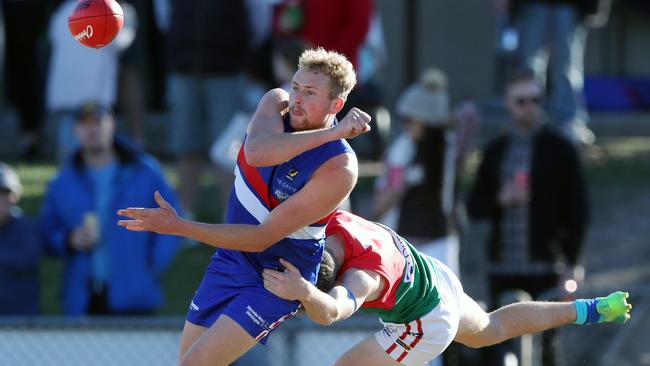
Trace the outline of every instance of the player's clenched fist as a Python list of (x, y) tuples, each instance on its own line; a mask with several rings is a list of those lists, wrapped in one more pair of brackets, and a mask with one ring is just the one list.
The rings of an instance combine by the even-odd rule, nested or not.
[(341, 138), (351, 139), (356, 137), (363, 133), (369, 132), (371, 128), (369, 124), (371, 120), (370, 115), (355, 107), (354, 106), (340, 122), (338, 125), (334, 127), (338, 131)]

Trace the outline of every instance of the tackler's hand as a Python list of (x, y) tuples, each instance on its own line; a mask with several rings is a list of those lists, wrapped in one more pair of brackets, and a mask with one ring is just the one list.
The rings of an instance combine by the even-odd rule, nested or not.
[(265, 288), (278, 297), (288, 300), (296, 300), (301, 301), (306, 299), (309, 295), (309, 289), (310, 283), (303, 278), (299, 270), (289, 262), (280, 258), (280, 262), (285, 268), (284, 272), (271, 269), (264, 269), (262, 274)]

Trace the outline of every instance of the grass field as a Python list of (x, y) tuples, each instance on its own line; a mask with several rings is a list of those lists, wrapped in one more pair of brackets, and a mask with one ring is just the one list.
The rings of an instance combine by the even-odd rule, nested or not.
[[(605, 210), (626, 197), (633, 197), (650, 187), (650, 137), (613, 137), (599, 139), (599, 145), (586, 152), (585, 164), (592, 202), (592, 210)], [(188, 302), (195, 290), (212, 253), (214, 248), (202, 245), (184, 247), (163, 279), (168, 299), (160, 314), (171, 315), (185, 314)], [(56, 166), (52, 163), (23, 164), (14, 162), (23, 181), (25, 191), (21, 206), (28, 215), (37, 216), (46, 184), (56, 172)], [(43, 312), (50, 315), (60, 314), (60, 303), (59, 298), (61, 267), (60, 260), (53, 258), (44, 258), (41, 272), (42, 284), (42, 294), (41, 301)], [(199, 210), (197, 214), (199, 220), (215, 222), (222, 215), (218, 192), (214, 179), (207, 174), (201, 182), (201, 197)], [(470, 180), (478, 158), (474, 158), (470, 162), (465, 182)], [(372, 186), (367, 178), (358, 185), (359, 189), (367, 189)], [(175, 182), (176, 178), (170, 168), (166, 170), (171, 181)]]

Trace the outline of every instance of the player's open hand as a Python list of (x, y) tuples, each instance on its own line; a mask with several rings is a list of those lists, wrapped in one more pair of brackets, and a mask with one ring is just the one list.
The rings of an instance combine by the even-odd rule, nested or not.
[(338, 125), (334, 127), (339, 133), (341, 138), (351, 139), (356, 137), (371, 130), (370, 123), (371, 119), (370, 115), (355, 107), (354, 106), (340, 122)]
[(278, 271), (270, 269), (264, 269), (262, 274), (265, 288), (278, 297), (288, 300), (296, 300), (300, 301), (308, 297), (310, 283), (303, 278), (299, 270), (289, 262), (280, 258), (279, 261), (285, 267), (285, 271)]
[(132, 207), (118, 210), (118, 215), (130, 218), (130, 220), (119, 220), (118, 225), (122, 226), (131, 231), (150, 231), (163, 234), (177, 234), (179, 225), (181, 220), (178, 215), (176, 210), (165, 200), (157, 190), (154, 197), (160, 208), (136, 208)]

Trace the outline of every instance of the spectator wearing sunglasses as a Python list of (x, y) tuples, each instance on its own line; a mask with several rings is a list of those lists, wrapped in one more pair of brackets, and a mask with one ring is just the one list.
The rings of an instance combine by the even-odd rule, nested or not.
[[(579, 284), (583, 278), (584, 270), (578, 263), (586, 227), (588, 214), (586, 188), (577, 151), (570, 141), (557, 133), (545, 120), (545, 113), (541, 105), (542, 89), (536, 82), (533, 73), (528, 71), (517, 71), (510, 79), (506, 88), (505, 100), (512, 119), (512, 129), (489, 143), (483, 152), (483, 158), (469, 196), (467, 207), (470, 218), (487, 218), (491, 220), (491, 234), (487, 242), (488, 266), (488, 281), (491, 306), (497, 306), (499, 298), (508, 291), (519, 289), (526, 291), (534, 298), (571, 280)], [(543, 334), (543, 365), (553, 365), (561, 363), (561, 355), (551, 332)], [(502, 348), (489, 352), (496, 357), (506, 350)]]

